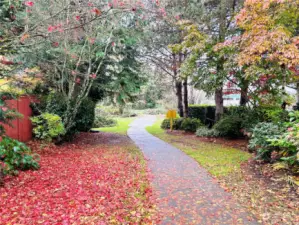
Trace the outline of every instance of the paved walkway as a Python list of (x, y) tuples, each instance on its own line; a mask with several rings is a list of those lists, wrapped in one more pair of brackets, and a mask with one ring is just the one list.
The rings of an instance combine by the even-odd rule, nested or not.
[(146, 131), (144, 127), (149, 126), (155, 122), (155, 116), (146, 116), (135, 120), (128, 131), (129, 136), (143, 152), (145, 156), (149, 161), (149, 166), (153, 175), (153, 185), (155, 190), (158, 194), (160, 200), (159, 203), (160, 211), (163, 216), (162, 220), (162, 224), (166, 224), (187, 225), (191, 224), (210, 225), (222, 225), (226, 224), (230, 225), (239, 224), (258, 224), (246, 211), (233, 200), (231, 195), (223, 190), (212, 177), (208, 174), (206, 170), (200, 167), (197, 162), (178, 149), (167, 143), (153, 136)]

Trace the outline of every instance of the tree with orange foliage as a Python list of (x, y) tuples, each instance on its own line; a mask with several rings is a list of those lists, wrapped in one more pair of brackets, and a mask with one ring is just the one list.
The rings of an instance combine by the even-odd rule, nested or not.
[(299, 0), (247, 0), (244, 5), (244, 7), (236, 17), (237, 25), (244, 31), (240, 37), (239, 42), (238, 41), (240, 51), (237, 57), (238, 66), (246, 67), (245, 73), (246, 77), (253, 77), (260, 78), (266, 75), (274, 75), (283, 87), (288, 83), (297, 82), (298, 76), (296, 69), (299, 65), (299, 52), (298, 48), (299, 40)]

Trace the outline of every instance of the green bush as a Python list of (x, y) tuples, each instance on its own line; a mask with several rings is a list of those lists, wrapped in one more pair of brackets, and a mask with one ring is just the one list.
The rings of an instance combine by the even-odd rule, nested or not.
[(216, 109), (215, 106), (205, 105), (190, 105), (188, 114), (190, 118), (193, 118), (200, 119), (205, 126), (211, 127), (214, 125), (215, 121), (215, 113)]
[(198, 119), (192, 118), (194, 119), (190, 118), (187, 118), (183, 119), (181, 126), (181, 129), (185, 131), (192, 132), (196, 132), (197, 128), (200, 128), (198, 127), (203, 126), (202, 122)]
[(6, 175), (10, 174), (15, 175), (18, 173), (18, 170), (38, 169), (39, 167), (38, 160), (39, 162), (39, 156), (35, 154), (32, 154), (30, 148), (29, 148), (23, 143), (13, 139), (6, 137), (4, 137), (2, 141), (0, 143), (0, 170)]
[[(85, 99), (84, 99), (81, 105), (78, 110), (77, 114), (75, 118), (75, 122), (70, 130), (67, 134), (65, 135), (70, 137), (74, 135), (75, 133), (80, 132), (86, 132), (90, 130), (92, 128), (95, 117), (95, 110), (96, 104), (91, 99), (87, 98)], [(66, 103), (63, 97), (56, 93), (54, 95), (53, 93), (50, 95), (39, 105), (40, 111), (45, 112), (46, 112), (58, 115), (59, 115), (62, 119), (64, 115), (66, 110)]]
[(33, 117), (32, 116), (31, 120), (33, 124), (34, 128), (33, 127), (33, 132), (36, 138), (39, 139), (44, 140), (51, 141), (59, 136), (64, 135), (65, 133), (65, 129), (60, 116), (53, 114), (48, 113), (44, 113), (39, 116)]
[(93, 126), (93, 125), (95, 118), (95, 111), (96, 103), (90, 99), (89, 98), (85, 98), (87, 99), (84, 99), (81, 105), (78, 110), (75, 120), (74, 128), (76, 131), (83, 132), (88, 132)]
[(275, 107), (277, 108), (263, 108), (261, 109), (263, 117), (263, 121), (267, 122), (280, 123), (288, 121), (290, 119), (288, 111)]
[[(287, 121), (289, 117), (288, 116), (288, 112), (280, 108), (274, 107), (270, 107), (262, 106), (254, 108), (247, 107), (241, 106), (232, 106), (224, 108), (224, 116), (234, 116), (242, 119), (241, 128), (250, 131), (257, 123), (262, 122), (272, 122), (277, 123), (283, 121)], [(203, 105), (189, 105), (189, 118), (195, 118), (200, 119), (206, 126), (211, 127), (215, 124), (215, 106)]]
[(220, 136), (225, 137), (235, 138), (240, 137), (243, 135), (241, 131), (242, 128), (241, 123), (242, 125), (242, 120), (240, 117), (234, 116), (230, 115), (232, 116), (225, 116), (219, 121), (214, 125), (213, 129), (214, 129), (218, 132)]
[(165, 114), (165, 110), (166, 111), (164, 108), (156, 108), (152, 109), (147, 109), (143, 111), (144, 114), (151, 115), (158, 115)]
[(214, 129), (210, 129), (206, 127), (202, 126), (204, 127), (199, 127), (196, 132), (196, 135), (199, 137), (218, 137), (220, 136), (219, 132)]
[(113, 117), (120, 116), (119, 110), (120, 109), (114, 106), (97, 105), (95, 110), (95, 114), (98, 116), (105, 117)]
[(142, 110), (147, 109), (147, 105), (145, 101), (140, 100), (140, 101), (135, 102), (132, 106), (132, 108), (138, 110)]
[[(164, 119), (161, 124), (161, 128), (167, 130), (165, 129), (170, 129), (170, 119)], [(175, 129), (176, 125), (177, 119), (173, 119), (173, 129)]]
[[(273, 123), (265, 122), (257, 124), (252, 131), (252, 136), (249, 142), (249, 148), (257, 152), (257, 158), (266, 162), (276, 163), (275, 164), (274, 168), (279, 169), (287, 169), (296, 174), (299, 174), (299, 151), (298, 153), (299, 145), (299, 111), (290, 112), (288, 116), (282, 117), (281, 118), (280, 122), (277, 115), (281, 115), (286, 113), (279, 110), (276, 111), (272, 110), (271, 115), (274, 115)], [(283, 122), (286, 118), (290, 118), (288, 122)]]
[[(271, 145), (277, 148), (278, 146), (279, 150), (280, 151), (275, 152), (276, 158), (285, 163), (288, 167), (294, 173), (299, 174), (299, 125), (298, 127), (299, 121), (299, 111), (289, 112), (289, 118), (290, 118), (289, 122), (286, 122), (282, 125), (284, 125), (284, 129), (282, 128), (281, 127), (282, 131), (279, 137), (277, 137), (270, 139)], [(272, 160), (273, 158), (273, 152), (272, 154)]]
[[(177, 119), (173, 119), (173, 129), (176, 130), (182, 130), (192, 132), (196, 132), (196, 129), (204, 124), (198, 119), (184, 118), (175, 118)], [(164, 129), (170, 129), (170, 119), (165, 119), (162, 121), (161, 128)]]
[(176, 118), (174, 123), (173, 128), (176, 130), (183, 130), (182, 125), (182, 124), (185, 119), (186, 118)]
[(95, 119), (93, 126), (94, 128), (107, 127), (112, 127), (117, 125), (117, 121), (113, 119), (109, 118), (105, 118), (103, 117), (97, 116)]
[(238, 118), (238, 122), (239, 121), (241, 120), (240, 127), (240, 129), (245, 129), (243, 130), (250, 131), (258, 123), (263, 121), (263, 115), (260, 109), (258, 108), (252, 108), (241, 106), (237, 106), (239, 107), (231, 106), (233, 107), (228, 107), (226, 111), (226, 115), (224, 116), (228, 116), (233, 119)]
[(254, 150), (257, 152), (257, 159), (260, 159), (270, 163), (271, 160), (271, 153), (277, 149), (272, 144), (271, 139), (278, 139), (284, 130), (283, 127), (273, 123), (268, 123), (264, 122), (256, 125), (252, 131), (252, 135), (250, 140), (249, 143), (249, 149)]

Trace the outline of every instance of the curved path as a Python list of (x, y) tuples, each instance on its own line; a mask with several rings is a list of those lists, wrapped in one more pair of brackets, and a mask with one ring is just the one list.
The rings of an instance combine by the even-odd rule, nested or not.
[(231, 194), (224, 191), (212, 177), (194, 160), (178, 149), (167, 143), (153, 136), (146, 131), (145, 127), (152, 125), (156, 121), (156, 116), (145, 116), (135, 120), (128, 131), (129, 136), (143, 152), (145, 156), (149, 161), (149, 167), (153, 175), (152, 182), (155, 190), (158, 194), (159, 200), (159, 206), (162, 217), (162, 224), (168, 224), (185, 225), (189, 224), (212, 225), (222, 225), (226, 224), (230, 225), (239, 224), (258, 224), (254, 218), (243, 208), (236, 203), (232, 198)]

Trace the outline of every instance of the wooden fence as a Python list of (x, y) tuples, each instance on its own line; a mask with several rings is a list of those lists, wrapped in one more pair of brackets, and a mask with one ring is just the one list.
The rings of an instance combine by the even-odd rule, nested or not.
[(12, 127), (7, 125), (4, 125), (5, 131), (6, 131), (6, 135), (14, 139), (16, 139), (22, 142), (26, 142), (32, 139), (32, 124), (30, 120), (30, 118), (32, 115), (32, 110), (30, 106), (31, 102), (33, 102), (34, 101), (32, 97), (28, 96), (23, 96), (16, 100), (8, 100), (7, 103), (10, 108), (15, 109), (21, 114), (23, 115), (23, 117), (19, 119), (12, 121)]

